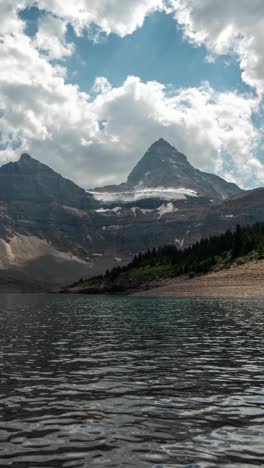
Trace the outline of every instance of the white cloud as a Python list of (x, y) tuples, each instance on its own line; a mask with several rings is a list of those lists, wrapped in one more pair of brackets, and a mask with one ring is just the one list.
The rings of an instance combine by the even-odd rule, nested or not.
[[(114, 33), (122, 37), (133, 32), (143, 25), (145, 18), (154, 11), (161, 10), (174, 14), (177, 21), (183, 28), (187, 38), (198, 45), (205, 44), (209, 51), (208, 60), (212, 63), (215, 55), (230, 53), (235, 54), (239, 57), (243, 80), (249, 85), (257, 89), (259, 93), (264, 93), (264, 4), (263, 0), (230, 0), (224, 3), (216, 0), (75, 0), (13, 0), (0, 0), (1, 32), (5, 33), (8, 27), (10, 32), (14, 32), (21, 28), (21, 22), (15, 13), (28, 6), (35, 5), (49, 14), (40, 20), (39, 30), (36, 39), (36, 44), (48, 53), (49, 58), (64, 58), (72, 52), (73, 47), (65, 41), (65, 32), (67, 25), (71, 24), (77, 34), (82, 34), (94, 25), (107, 34)], [(99, 36), (97, 29), (93, 37)]]
[(74, 49), (73, 45), (66, 43), (65, 36), (67, 29), (67, 23), (60, 18), (49, 15), (45, 15), (40, 18), (38, 25), (38, 31), (35, 38), (34, 42), (36, 47), (41, 51), (47, 53), (48, 59), (52, 60), (55, 59), (61, 59), (68, 56), (72, 54)]
[(259, 177), (263, 177), (263, 168), (253, 155), (259, 141), (260, 136), (251, 119), (254, 112), (258, 110), (259, 100), (248, 96), (240, 96), (235, 93), (217, 93), (207, 85), (200, 88), (181, 89), (174, 93), (167, 94), (167, 88), (156, 82), (143, 83), (138, 77), (129, 77), (121, 87), (110, 89), (105, 94), (100, 94), (91, 105), (99, 120), (105, 120), (107, 124), (97, 140), (101, 145), (99, 155), (105, 152), (104, 145), (113, 155), (111, 161), (116, 160), (121, 172), (126, 173), (130, 170), (142, 154), (143, 150), (159, 136), (166, 138), (179, 149), (187, 154), (193, 164), (206, 170), (216, 171), (220, 173), (224, 170), (224, 158), (228, 154), (233, 166), (233, 173), (237, 178), (245, 181), (254, 174), (253, 161), (257, 162), (260, 166)]
[[(58, 59), (62, 59), (70, 55), (74, 49), (73, 44), (67, 43), (65, 36), (68, 24), (72, 26), (78, 35), (88, 33), (90, 38), (97, 39), (100, 35), (100, 31), (106, 34), (114, 33), (122, 37), (132, 33), (138, 28), (142, 26), (146, 16), (157, 10), (165, 10), (164, 0), (67, 0), (66, 2), (61, 0), (0, 0), (1, 34), (22, 32), (24, 25), (22, 21), (18, 18), (18, 13), (33, 6), (46, 13), (39, 20), (38, 30), (35, 39), (35, 45), (40, 51), (44, 52), (49, 60)], [(94, 32), (93, 26), (97, 28)]]
[[(122, 181), (147, 148), (157, 137), (162, 136), (187, 154), (195, 165), (205, 169), (222, 171), (222, 155), (227, 152), (233, 160), (235, 175), (245, 179), (251, 175), (250, 168), (244, 166), (250, 157), (252, 169), (255, 163), (254, 152), (259, 136), (251, 120), (252, 114), (258, 107), (258, 99), (233, 93), (217, 93), (207, 86), (199, 88), (183, 89), (173, 93), (157, 82), (143, 83), (138, 77), (129, 77), (119, 88), (112, 88), (105, 78), (97, 79), (94, 89), (97, 93), (92, 97), (80, 91), (77, 86), (65, 84), (61, 68), (56, 68), (40, 56), (33, 43), (27, 36), (20, 34), (16, 37), (7, 34), (1, 47), (0, 106), (4, 115), (0, 120), (0, 130), (3, 142), (9, 145), (1, 154), (2, 160), (15, 157), (16, 151), (12, 151), (12, 142), (21, 140), (23, 148), (69, 177), (87, 186)], [(263, 172), (261, 165), (258, 175)]]
[(23, 23), (17, 15), (17, 11), (26, 7), (26, 0), (19, 0), (15, 1), (11, 0), (0, 0), (0, 11), (1, 25), (0, 38), (5, 34), (10, 33), (14, 34), (23, 30)]
[(215, 54), (235, 53), (239, 57), (243, 80), (249, 85), (256, 88), (260, 93), (264, 93), (264, 4), (263, 0), (230, 0), (223, 2), (216, 0), (170, 0), (170, 4), (178, 22), (184, 29), (186, 37), (198, 45), (205, 44), (209, 50)]
[[(69, 21), (79, 30), (93, 20), (87, 18), (86, 8), (90, 7), (89, 13), (106, 32), (114, 31), (123, 36), (142, 24), (144, 16), (160, 5), (160, 1), (128, 1), (124, 8), (124, 1), (103, 0), (90, 2), (82, 0), (64, 2), (57, 0), (39, 0), (38, 6), (48, 9), (48, 14), (41, 20), (38, 35), (32, 39), (23, 33), (24, 23), (17, 15), (16, 9), (22, 9), (30, 0), (14, 2), (0, 0), (0, 10), (2, 14), (3, 28), (0, 39), (0, 143), (7, 147), (0, 153), (0, 161), (18, 158), (17, 150), (12, 149), (14, 144), (21, 140), (21, 151), (25, 150), (69, 177), (86, 186), (91, 186), (122, 181), (151, 143), (159, 137), (163, 137), (187, 154), (193, 164), (202, 169), (226, 173), (228, 177), (237, 179), (245, 184), (253, 176), (263, 181), (264, 168), (254, 155), (260, 136), (252, 121), (252, 114), (258, 110), (259, 100), (249, 95), (239, 95), (234, 92), (218, 93), (206, 84), (200, 87), (173, 91), (156, 82), (143, 83), (138, 77), (130, 77), (119, 87), (115, 88), (104, 78), (97, 78), (91, 97), (75, 86), (64, 82), (65, 68), (51, 64), (39, 50), (45, 48), (50, 57), (65, 57), (69, 51), (64, 49), (65, 28)], [(225, 158), (229, 158), (231, 169), (227, 171), (224, 162)], [(49, 35), (60, 42), (48, 41)], [(104, 23), (99, 21), (100, 17), (104, 18)]]
[(27, 4), (36, 4), (39, 8), (49, 12), (53, 15), (65, 20), (73, 26), (77, 33), (80, 33), (83, 29), (89, 27), (92, 23), (98, 26), (107, 34), (114, 32), (122, 37), (133, 32), (139, 27), (143, 25), (145, 17), (156, 10), (165, 8), (163, 0), (72, 0), (36, 0), (34, 3), (33, 0), (27, 0)]

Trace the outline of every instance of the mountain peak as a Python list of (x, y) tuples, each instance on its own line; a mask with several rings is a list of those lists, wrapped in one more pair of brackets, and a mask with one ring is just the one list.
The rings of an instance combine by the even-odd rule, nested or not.
[(165, 150), (169, 151), (173, 150), (177, 152), (177, 151), (169, 142), (162, 138), (161, 138), (156, 141), (150, 146), (149, 150), (158, 149), (165, 151)]
[(27, 153), (23, 153), (20, 158), (15, 164), (16, 164), (21, 167), (21, 166), (34, 169), (42, 167), (44, 167), (51, 170), (50, 168), (36, 159), (35, 159), (32, 157)]
[(23, 153), (20, 158), (20, 161), (28, 160), (32, 160), (32, 157), (27, 153)]
[(228, 183), (222, 179), (216, 176), (204, 173), (194, 168), (189, 162), (186, 156), (162, 138), (153, 143), (129, 175), (127, 182), (130, 187), (157, 188), (167, 188), (186, 189), (195, 191), (197, 195), (204, 196), (215, 200), (224, 198), (240, 191), (239, 187)]
[(65, 178), (46, 165), (36, 159), (32, 158), (29, 154), (23, 153), (18, 161), (8, 163), (0, 167), (0, 200), (11, 202), (19, 199), (21, 203), (37, 203), (43, 206), (43, 204), (54, 202), (60, 205), (72, 207), (80, 209), (90, 209), (97, 205), (85, 191), (73, 182)]
[(165, 139), (161, 138), (158, 139), (158, 140), (154, 142), (152, 146), (158, 145), (171, 146)]
[(167, 186), (170, 181), (172, 173), (177, 172), (178, 174), (183, 170), (188, 170), (190, 166), (185, 155), (181, 153), (175, 148), (162, 138), (153, 143), (143, 157), (130, 174), (128, 178), (128, 183), (137, 184), (142, 184), (146, 186)]

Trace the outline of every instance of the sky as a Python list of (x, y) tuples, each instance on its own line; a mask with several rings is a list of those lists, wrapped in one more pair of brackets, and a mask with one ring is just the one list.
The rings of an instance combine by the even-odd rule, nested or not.
[(125, 181), (128, 174), (153, 142), (162, 137), (186, 155), (191, 163), (202, 170), (215, 173), (246, 188), (264, 185), (263, 106), (264, 78), (264, 0), (231, 0), (227, 3), (214, 0), (70, 0), (0, 0), (0, 164), (17, 160), (24, 151), (86, 188)]

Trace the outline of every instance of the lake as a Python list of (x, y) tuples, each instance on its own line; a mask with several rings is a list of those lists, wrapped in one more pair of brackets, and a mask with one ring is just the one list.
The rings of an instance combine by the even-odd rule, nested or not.
[(1, 295), (0, 303), (0, 466), (16, 468), (131, 467), (247, 467), (264, 466), (264, 305), (262, 301), (212, 301), (113, 297)]

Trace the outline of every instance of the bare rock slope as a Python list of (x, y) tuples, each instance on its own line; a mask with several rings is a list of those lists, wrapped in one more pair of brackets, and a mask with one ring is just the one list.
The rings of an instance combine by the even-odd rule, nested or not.
[(238, 224), (247, 224), (264, 219), (264, 189), (246, 192), (214, 175), (204, 173), (192, 167), (185, 156), (162, 139), (152, 145), (123, 184), (86, 191), (40, 162), (25, 154), (17, 162), (4, 165), (0, 169), (0, 279), (5, 277), (34, 284), (38, 283), (50, 287), (61, 286), (84, 276), (88, 277), (103, 272), (108, 268), (129, 262), (137, 252), (166, 244), (174, 244), (180, 247), (189, 245), (202, 237), (221, 232)]

